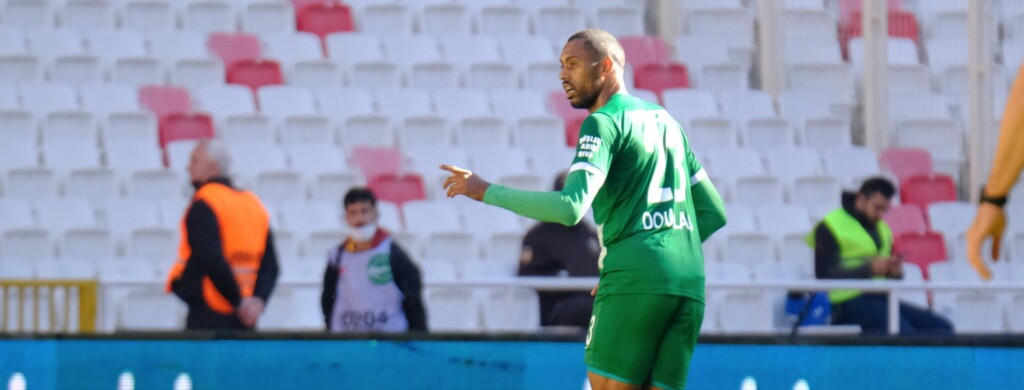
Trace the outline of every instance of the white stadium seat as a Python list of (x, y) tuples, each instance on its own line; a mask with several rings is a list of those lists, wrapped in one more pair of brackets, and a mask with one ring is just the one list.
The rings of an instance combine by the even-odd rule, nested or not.
[(18, 229), (9, 229), (3, 232), (2, 242), (3, 246), (0, 256), (10, 259), (37, 260), (51, 257), (55, 255), (55, 250), (54, 239), (49, 230), (34, 228), (22, 228)]
[(546, 1), (545, 7), (538, 10), (534, 21), (535, 33), (548, 38), (554, 41), (561, 41), (578, 31), (582, 30), (586, 27), (585, 14), (578, 8), (567, 6), (558, 6)]
[(358, 29), (363, 32), (378, 35), (385, 35), (408, 36), (413, 34), (413, 16), (411, 11), (405, 5), (391, 3), (393, 4), (372, 4), (365, 7)]
[(35, 201), (39, 199), (45, 199), (52, 198), (57, 196), (57, 183), (54, 172), (49, 169), (38, 167), (22, 167), (20, 168), (11, 169), (7, 172), (5, 184), (5, 196), (28, 201)]
[(448, 3), (428, 4), (423, 10), (420, 17), (420, 33), (435, 36), (468, 35), (472, 33), (472, 18), (470, 5)]
[(3, 12), (5, 25), (25, 29), (30, 28), (49, 28), (55, 25), (55, 12), (54, 5), (48, 2), (28, 1), (23, 0), (21, 1), (8, 1), (4, 3)]
[(183, 29), (193, 31), (205, 35), (216, 32), (232, 32), (237, 30), (237, 18), (231, 4), (212, 0), (207, 0), (203, 1), (192, 1), (188, 2), (181, 14), (181, 20)]
[(176, 21), (177, 17), (174, 9), (170, 1), (160, 0), (150, 0), (146, 1), (131, 1), (124, 5), (124, 9), (122, 12), (122, 28), (143, 33), (162, 33), (172, 31), (176, 29)]
[(184, 328), (185, 304), (178, 298), (152, 286), (152, 288), (142, 289), (130, 292), (121, 304), (118, 313), (117, 330), (149, 331), (177, 331)]
[(363, 33), (335, 33), (327, 36), (325, 40), (327, 52), (331, 59), (343, 65), (350, 70), (355, 64), (359, 63), (383, 61), (385, 58), (383, 52), (382, 44), (379, 38), (375, 35)]
[(481, 329), (480, 319), (480, 304), (473, 291), (469, 289), (445, 288), (428, 288), (424, 293), (424, 299), (428, 312), (432, 314), (428, 317), (430, 329), (440, 332), (476, 331)]
[(536, 290), (519, 288), (520, 289), (493, 289), (487, 293), (487, 299), (483, 306), (483, 316), (486, 328), (490, 330), (501, 331), (534, 331), (540, 326), (540, 305)]
[(294, 67), (297, 63), (304, 62), (316, 61), (324, 59), (321, 42), (317, 36), (313, 34), (304, 32), (293, 32), (280, 34), (270, 35), (263, 38), (263, 43), (265, 50), (264, 56), (277, 60), (284, 66), (288, 68)]
[(294, 32), (296, 28), (296, 19), (294, 10), (290, 2), (267, 1), (249, 2), (241, 12), (241, 23), (242, 31), (259, 35), (269, 35)]
[(509, 4), (504, 5), (485, 7), (481, 8), (478, 18), (478, 32), (481, 34), (494, 36), (515, 35), (530, 35), (530, 24), (529, 13), (523, 8)]

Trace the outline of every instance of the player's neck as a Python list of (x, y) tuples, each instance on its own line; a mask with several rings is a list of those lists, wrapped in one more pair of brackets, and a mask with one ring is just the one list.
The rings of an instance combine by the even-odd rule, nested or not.
[(625, 92), (625, 89), (622, 83), (616, 79), (610, 79), (602, 90), (597, 99), (594, 105), (589, 108), (589, 113), (593, 113), (602, 108), (611, 98), (611, 97), (620, 92)]

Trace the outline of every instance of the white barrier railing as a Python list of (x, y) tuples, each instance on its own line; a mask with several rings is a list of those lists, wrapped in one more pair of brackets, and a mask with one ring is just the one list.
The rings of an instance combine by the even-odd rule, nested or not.
[[(991, 282), (982, 284), (966, 282), (921, 282), (899, 281), (849, 280), (770, 280), (730, 281), (710, 280), (705, 284), (708, 290), (733, 289), (823, 291), (842, 289), (849, 289), (888, 294), (888, 334), (899, 334), (899, 298), (901, 293), (909, 291), (927, 291), (950, 292), (966, 291), (981, 292), (1015, 292), (1024, 293), (1024, 283)], [(452, 280), (448, 281), (432, 280), (425, 281), (425, 287), (498, 288), (530, 288), (539, 291), (589, 291), (599, 282), (597, 277), (509, 277), (505, 278), (484, 278), (472, 280)], [(139, 287), (152, 287), (153, 283), (137, 282), (109, 282), (101, 284), (103, 290)], [(323, 288), (319, 282), (289, 282), (278, 284), (282, 286), (304, 288)]]

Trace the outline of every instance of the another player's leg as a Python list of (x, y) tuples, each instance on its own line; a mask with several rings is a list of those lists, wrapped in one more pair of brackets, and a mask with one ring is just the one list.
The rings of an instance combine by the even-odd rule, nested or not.
[(587, 337), (585, 359), (592, 388), (596, 390), (615, 390), (640, 389), (650, 374), (661, 338), (674, 313), (673, 309), (676, 297), (665, 295), (643, 295), (639, 294), (619, 295), (603, 295), (599, 292), (595, 301), (593, 315)]
[(651, 376), (651, 381), (653, 388), (663, 390), (681, 390), (685, 388), (686, 380), (694, 349), (696, 345), (704, 314), (704, 303), (686, 297), (675, 297), (678, 301), (678, 305), (670, 322), (663, 336), (656, 355)]

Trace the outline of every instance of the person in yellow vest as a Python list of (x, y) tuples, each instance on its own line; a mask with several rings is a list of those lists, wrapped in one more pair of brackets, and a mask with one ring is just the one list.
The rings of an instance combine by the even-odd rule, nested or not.
[[(896, 192), (894, 185), (885, 178), (872, 178), (865, 181), (857, 193), (846, 192), (842, 196), (842, 207), (827, 214), (807, 239), (815, 254), (815, 274), (818, 279), (902, 279), (902, 256), (892, 254), (894, 240), (892, 231), (882, 217), (889, 209), (891, 200)], [(855, 290), (834, 290), (829, 292), (829, 299), (833, 306), (832, 323), (838, 325), (859, 325), (864, 333), (886, 332), (888, 321), (888, 300), (885, 294), (863, 292)], [(953, 328), (949, 321), (927, 309), (901, 302), (899, 310), (901, 334), (950, 334)]]
[(278, 264), (269, 223), (269, 215), (259, 199), (251, 192), (235, 189), (227, 176), (231, 160), (226, 145), (218, 139), (201, 140), (192, 152), (188, 169), (192, 183), (196, 191), (181, 223), (181, 240), (177, 261), (170, 271), (166, 288), (189, 305), (185, 330), (217, 329), (253, 330), (275, 286), (278, 273)]

